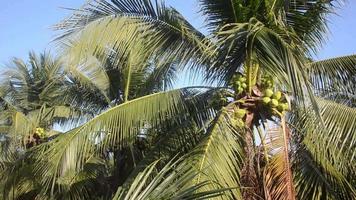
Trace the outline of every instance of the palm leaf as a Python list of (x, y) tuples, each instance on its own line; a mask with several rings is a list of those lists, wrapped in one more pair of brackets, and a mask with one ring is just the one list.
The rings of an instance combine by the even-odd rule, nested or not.
[(213, 30), (217, 30), (221, 28), (223, 26), (227, 24), (239, 22), (241, 22), (242, 21), (237, 19), (243, 17), (244, 12), (241, 12), (242, 9), (238, 6), (243, 4), (243, 1), (237, 0), (224, 0), (220, 1), (208, 0), (200, 0), (199, 3), (201, 8), (201, 12), (205, 15), (207, 16), (208, 27)]
[(299, 119), (302, 125), (301, 129), (306, 131), (304, 142), (311, 151), (317, 155), (314, 156), (320, 157), (329, 158), (334, 164), (340, 172), (343, 172), (342, 167), (352, 166), (356, 155), (353, 149), (355, 146), (356, 138), (354, 134), (356, 126), (355, 117), (356, 114), (355, 109), (329, 101), (319, 99), (318, 102), (321, 107), (321, 114), (325, 123), (326, 128), (321, 128), (320, 124), (310, 118), (307, 113)]
[(289, 0), (287, 1), (279, 1), (281, 7), (285, 7), (286, 17), (287, 22), (294, 30), (298, 36), (302, 39), (304, 44), (312, 51), (316, 52), (321, 45), (325, 42), (326, 34), (328, 31), (328, 20), (327, 15), (334, 12), (336, 9), (336, 7), (344, 2), (343, 0), (330, 1), (316, 0), (311, 0), (299, 1)]
[[(205, 37), (184, 19), (181, 14), (172, 8), (168, 8), (163, 4), (158, 3), (154, 4), (147, 0), (133, 1), (135, 0), (113, 1), (108, 1), (102, 0), (87, 5), (82, 9), (78, 10), (72, 17), (57, 26), (58, 29), (65, 31), (61, 38), (68, 38), (72, 41), (70, 45), (70, 53), (74, 58), (79, 59), (86, 55), (94, 55), (98, 53), (114, 51), (119, 52), (128, 52), (122, 55), (127, 55), (133, 47), (138, 44), (144, 47), (146, 53), (151, 56), (159, 56), (161, 64), (175, 60), (179, 60), (182, 66), (192, 61), (194, 57), (201, 56), (207, 47), (204, 41)], [(115, 62), (122, 64), (122, 61)]]
[(289, 160), (289, 148), (290, 150), (289, 141), (289, 135), (288, 126), (287, 128), (283, 119), (281, 122), (281, 126), (269, 125), (265, 135), (266, 142), (261, 143), (264, 144), (263, 148), (266, 148), (268, 158), (266, 160), (266, 165), (263, 172), (263, 179), (265, 198), (268, 199), (295, 199), (294, 185), (293, 180), (290, 161)]
[(340, 93), (338, 94), (352, 93), (354, 90), (354, 85), (356, 66), (356, 55), (349, 55), (351, 56), (346, 56), (334, 58), (329, 59), (320, 61), (313, 62), (309, 65), (308, 70), (309, 76), (310, 74), (311, 81), (315, 89), (322, 94), (325, 93)]
[(193, 161), (198, 171), (204, 172), (193, 180), (193, 185), (202, 183), (206, 181), (211, 181), (212, 184), (205, 187), (200, 191), (206, 191), (213, 190), (220, 187), (225, 188), (236, 188), (225, 193), (220, 199), (241, 199), (240, 179), (240, 169), (242, 168), (243, 158), (242, 139), (239, 131), (232, 127), (230, 123), (230, 115), (222, 111), (210, 125), (205, 138), (194, 151)]
[(175, 161), (173, 159), (165, 165), (160, 171), (156, 172), (156, 166), (159, 161), (155, 161), (136, 177), (134, 181), (128, 189), (119, 188), (114, 198), (112, 199), (136, 199), (206, 199), (222, 196), (224, 191), (229, 190), (228, 188), (221, 188), (213, 190), (201, 192), (196, 191), (211, 184), (207, 181), (191, 186), (191, 180), (195, 178), (198, 174), (187, 158), (189, 156), (185, 156)]
[(207, 125), (213, 120), (216, 115), (215, 111), (210, 107), (212, 106), (209, 100), (219, 89), (212, 88), (207, 90), (199, 90), (190, 92), (185, 94), (186, 98), (185, 103), (186, 110), (177, 114), (166, 123), (158, 128), (148, 128), (146, 131), (147, 138), (142, 139), (146, 142), (147, 149), (143, 151), (144, 155), (142, 159), (136, 158), (137, 165), (134, 165), (133, 170), (127, 178), (123, 186), (125, 188), (127, 184), (131, 184), (134, 178), (141, 172), (151, 163), (158, 159), (159, 159), (162, 164), (167, 162), (176, 155), (181, 155), (189, 152), (197, 146), (205, 136)]
[[(38, 168), (38, 173), (43, 174), (44, 181), (48, 188), (55, 177), (60, 176), (68, 170), (80, 170), (88, 158), (95, 153), (99, 153), (104, 151), (111, 146), (115, 146), (118, 148), (122, 148), (132, 143), (145, 124), (154, 127), (175, 115), (176, 112), (184, 109), (184, 105), (181, 92), (185, 90), (174, 90), (169, 92), (153, 94), (136, 99), (110, 109), (104, 112), (83, 125), (69, 132), (58, 137), (52, 142), (45, 146), (40, 148), (40, 154)], [(45, 159), (50, 157), (50, 160)], [(46, 146), (49, 146), (48, 150)]]
[[(106, 99), (110, 104), (109, 93), (109, 89), (110, 85), (109, 78), (104, 67), (101, 62), (94, 57), (93, 56), (89, 57), (89, 55), (86, 60), (81, 63), (79, 63), (76, 65), (68, 65), (65, 70), (68, 73), (73, 77), (78, 80), (79, 83), (85, 88), (87, 88), (87, 90), (91, 90), (100, 92)], [(68, 63), (72, 63), (65, 57), (61, 59), (67, 60), (64, 62)]]
[(314, 199), (318, 200), (327, 199), (353, 199), (355, 195), (347, 181), (341, 180), (333, 174), (328, 173), (330, 170), (330, 166), (327, 172), (323, 167), (321, 167), (319, 162), (313, 159), (313, 155), (305, 148), (301, 147), (296, 150), (294, 157), (294, 163), (293, 167), (294, 171), (294, 180), (297, 194), (299, 199)]
[[(315, 164), (312, 165), (320, 166), (324, 170), (323, 175), (329, 177), (327, 180), (332, 179), (334, 185), (328, 187), (336, 187), (332, 190), (336, 191), (340, 190), (340, 195), (346, 197), (350, 198), (355, 196), (355, 189), (352, 185), (354, 178), (354, 172), (356, 168), (354, 163), (355, 155), (354, 149), (355, 143), (355, 135), (353, 134), (355, 131), (355, 109), (346, 106), (322, 99), (318, 99), (318, 103), (321, 109), (321, 115), (324, 121), (325, 127), (318, 122), (310, 112), (303, 113), (295, 116), (292, 121), (293, 121), (298, 130), (302, 132), (302, 143), (305, 147), (307, 152), (310, 152), (310, 156)], [(318, 195), (320, 195), (320, 190), (315, 188), (316, 191), (319, 191)]]

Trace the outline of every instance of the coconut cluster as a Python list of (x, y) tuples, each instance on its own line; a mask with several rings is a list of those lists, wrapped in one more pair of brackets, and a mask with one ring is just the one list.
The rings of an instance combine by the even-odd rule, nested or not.
[(264, 104), (276, 109), (280, 112), (283, 112), (288, 110), (288, 104), (285, 97), (281, 91), (275, 91), (275, 93), (272, 89), (268, 88), (269, 89), (266, 89), (264, 93), (264, 98), (263, 96), (262, 101)]
[(264, 77), (262, 77), (261, 82), (262, 87), (266, 89), (271, 88), (273, 88), (274, 84), (274, 81), (272, 77), (268, 76)]
[(35, 132), (38, 136), (42, 138), (46, 136), (44, 128), (38, 127), (37, 127)]
[(246, 81), (247, 81), (246, 77), (243, 76), (239, 74), (235, 74), (232, 79), (232, 84), (234, 89), (237, 94), (241, 94), (247, 87), (247, 85)]
[(237, 127), (244, 127), (245, 124), (243, 119), (246, 115), (247, 114), (247, 110), (236, 107), (234, 109), (234, 118), (232, 120), (234, 126)]

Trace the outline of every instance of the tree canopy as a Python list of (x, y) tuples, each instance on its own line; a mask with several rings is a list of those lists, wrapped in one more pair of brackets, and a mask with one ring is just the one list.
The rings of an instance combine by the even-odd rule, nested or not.
[[(316, 61), (313, 57), (325, 42), (329, 15), (336, 11), (342, 1), (308, 0), (198, 0), (201, 12), (205, 16), (208, 33), (204, 34), (190, 24), (177, 10), (161, 1), (141, 0), (94, 0), (73, 11), (70, 17), (55, 25), (58, 36), (55, 40), (60, 50), (56, 58), (46, 53), (38, 55), (30, 53), (28, 62), (14, 58), (8, 71), (4, 72), (0, 88), (0, 124), (1, 140), (0, 173), (3, 199), (211, 199), (356, 199), (356, 164), (355, 160), (356, 126), (355, 94), (356, 54)], [(197, 86), (175, 89), (174, 82), (184, 71), (202, 77), (208, 86)]]

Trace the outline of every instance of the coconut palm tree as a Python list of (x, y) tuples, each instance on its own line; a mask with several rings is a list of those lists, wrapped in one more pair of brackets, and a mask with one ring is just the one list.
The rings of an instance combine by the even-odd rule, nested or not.
[[(213, 197), (223, 199), (352, 199), (356, 197), (355, 148), (356, 112), (354, 106), (354, 83), (356, 68), (356, 56), (352, 55), (320, 61), (310, 59), (323, 43), (327, 27), (327, 15), (334, 11), (339, 1), (309, 0), (292, 1), (272, 0), (224, 0), (218, 1), (200, 0), (201, 11), (206, 17), (208, 36), (194, 28), (178, 11), (160, 2), (152, 2), (148, 0), (100, 0), (91, 2), (79, 9), (68, 19), (55, 27), (63, 32), (56, 40), (62, 44), (64, 60), (73, 70), (91, 68), (93, 62), (104, 63), (110, 56), (110, 65), (114, 70), (124, 72), (114, 86), (122, 85), (120, 92), (113, 96), (103, 95), (110, 107), (101, 109), (92, 119), (28, 153), (36, 161), (32, 172), (41, 177), (39, 194), (58, 199), (69, 186), (75, 188), (78, 182), (83, 183), (78, 189), (69, 190), (69, 196), (75, 200), (93, 192), (93, 180), (98, 174), (91, 166), (93, 158), (109, 160), (115, 150), (122, 153), (114, 157), (128, 164), (116, 170), (128, 172), (119, 176), (121, 181), (113, 182), (104, 178), (113, 186), (102, 194), (95, 194), (103, 198), (127, 199), (162, 198), (183, 198), (183, 193), (194, 199), (195, 195), (207, 193)], [(196, 74), (201, 74), (207, 82), (218, 87), (201, 87), (177, 89), (138, 90), (131, 80), (142, 80), (134, 73), (150, 65), (165, 72), (187, 69)], [(96, 85), (101, 86), (105, 78), (89, 70), (83, 70), (90, 74), (79, 79), (84, 86), (88, 77), (98, 77)], [(189, 168), (177, 175), (178, 164), (172, 167), (172, 157), (177, 159)], [(164, 172), (148, 177), (155, 166)], [(98, 93), (106, 94), (107, 87), (99, 87)], [(70, 182), (66, 185), (61, 177), (70, 177)], [(154, 161), (161, 158), (162, 167)], [(181, 182), (162, 181), (175, 179)], [(167, 77), (167, 73), (156, 75)], [(184, 187), (176, 186), (184, 183)]]
[(65, 86), (65, 82), (63, 70), (59, 61), (50, 57), (49, 53), (44, 53), (37, 56), (34, 52), (30, 52), (28, 64), (20, 59), (14, 58), (6, 71), (2, 74), (1, 91), (2, 110), (1, 115), (1, 125), (4, 133), (9, 133), (6, 135), (17, 141), (21, 137), (20, 141), (28, 146), (32, 146), (40, 141), (39, 132), (46, 128), (47, 133), (56, 134), (52, 130), (54, 122), (58, 122), (63, 118), (69, 118), (70, 114), (74, 116), (74, 109), (70, 108), (62, 99), (62, 90)]
[[(52, 59), (45, 55), (41, 55), (42, 62), (35, 62), (38, 58), (31, 52), (29, 66), (16, 64), (5, 72), (6, 79), (2, 84), (3, 91), (2, 95), (5, 125), (8, 141), (15, 143), (14, 148), (1, 158), (2, 167), (1, 172), (4, 198), (50, 198), (51, 195), (41, 190), (47, 186), (36, 174), (36, 169), (42, 169), (37, 167), (41, 163), (37, 155), (42, 157), (41, 150), (50, 146), (57, 146), (55, 137), (61, 137), (59, 133), (47, 138), (37, 130), (46, 123), (45, 132), (47, 136), (54, 124), (60, 119), (60, 124), (65, 131), (66, 126), (77, 127), (78, 121), (82, 123), (90, 119), (92, 115), (96, 115), (116, 105), (124, 103), (129, 98), (139, 97), (148, 93), (154, 93), (170, 86), (174, 76), (174, 68), (171, 67), (172, 63), (157, 67), (150, 63), (130, 68), (131, 74), (127, 74), (126, 64), (119, 67), (113, 67), (110, 61), (112, 55), (108, 55), (103, 62), (95, 62), (91, 61), (80, 67), (63, 66), (60, 61), (56, 60), (56, 65), (44, 61)], [(109, 197), (116, 192), (118, 184), (122, 184), (132, 170), (136, 160), (142, 158), (142, 149), (145, 141), (140, 137), (137, 142), (126, 148), (120, 149), (113, 145), (94, 157), (87, 163), (84, 171), (77, 172), (69, 171), (61, 176), (56, 182), (58, 188), (53, 189), (53, 196), (60, 199), (77, 199), (79, 193), (83, 199), (93, 196), (100, 196)], [(192, 188), (199, 188), (206, 185), (206, 181), (191, 188), (184, 181), (177, 185), (183, 197), (189, 196), (193, 192)], [(60, 94), (49, 100), (43, 100), (39, 97), (34, 100), (26, 97), (30, 94), (41, 94), (48, 91), (54, 91)], [(187, 104), (194, 99), (207, 97), (192, 90), (187, 89), (184, 94)], [(23, 148), (27, 148), (29, 152), (24, 152), (18, 149), (21, 144), (13, 142), (21, 134), (20, 142), (26, 139), (28, 135), (36, 141), (26, 142)], [(203, 119), (209, 117), (199, 114), (209, 109), (203, 105), (196, 107), (202, 109), (192, 111)], [(181, 121), (187, 123), (186, 130), (194, 125), (192, 118), (186, 119), (182, 117)], [(36, 103), (38, 107), (25, 110), (23, 105)], [(171, 192), (167, 192), (165, 195), (171, 196), (177, 192), (176, 188), (172, 188)], [(168, 166), (162, 173), (163, 177), (173, 168)], [(213, 194), (204, 192), (197, 196), (206, 197)], [(188, 177), (195, 177), (197, 172), (188, 172)], [(20, 101), (13, 101), (14, 97), (24, 99), (25, 104)], [(81, 112), (64, 112), (63, 108)], [(130, 93), (125, 93), (124, 89), (130, 87)], [(148, 172), (145, 179), (151, 176), (153, 172)], [(49, 78), (43, 78), (49, 74), (56, 74)], [(166, 124), (171, 128), (178, 124)], [(169, 128), (161, 127), (161, 132)], [(213, 193), (220, 194), (221, 189)], [(171, 177), (182, 176), (178, 175), (168, 175)], [(157, 165), (151, 165), (151, 170)], [(52, 90), (46, 89), (50, 87), (54, 87)], [(22, 77), (21, 74), (30, 74)], [(36, 145), (47, 142), (41, 146)], [(56, 73), (48, 73), (56, 70)], [(59, 102), (61, 106), (54, 104)], [(155, 155), (155, 161), (159, 155)], [(8, 176), (11, 172), (14, 176)], [(38, 162), (38, 164), (28, 164)], [(194, 196), (198, 195), (194, 191)], [(19, 86), (14, 87), (15, 83)], [(175, 165), (179, 162), (175, 161)]]
[[(32, 188), (28, 184), (32, 182), (36, 184), (38, 182), (38, 178), (32, 176), (31, 167), (28, 163), (23, 163), (21, 158), (26, 150), (49, 140), (60, 132), (54, 129), (55, 124), (63, 122), (64, 119), (73, 118), (73, 120), (79, 111), (69, 106), (62, 98), (62, 91), (65, 86), (65, 82), (63, 70), (59, 60), (53, 58), (47, 53), (40, 54), (39, 56), (32, 52), (29, 55), (29, 61), (25, 62), (15, 57), (2, 75), (0, 100), (1, 98), (1, 112), (0, 116), (1, 122), (1, 134), (2, 138), (1, 143), (2, 147), (1, 152), (1, 172), (5, 172), (5, 169), (17, 165), (21, 166), (22, 171), (26, 172), (22, 180), (25, 180), (22, 186), (27, 184), (28, 187), (21, 190)], [(6, 180), (15, 183), (16, 175), (8, 176), (14, 171), (7, 171), (7, 174), (1, 174), (4, 181), (0, 184), (6, 189)]]

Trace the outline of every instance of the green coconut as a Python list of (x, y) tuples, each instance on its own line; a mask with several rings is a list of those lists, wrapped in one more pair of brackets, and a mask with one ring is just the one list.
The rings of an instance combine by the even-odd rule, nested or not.
[(274, 92), (270, 89), (266, 89), (265, 92), (265, 96), (268, 97), (272, 97), (273, 93)]
[(279, 103), (278, 100), (274, 99), (272, 99), (271, 102), (270, 102), (272, 107), (278, 107)]
[(283, 112), (284, 110), (283, 104), (279, 104), (277, 108), (277, 109), (279, 112)]
[(289, 107), (288, 103), (283, 103), (282, 106), (284, 111), (286, 111), (290, 108)]
[(289, 108), (288, 104), (289, 103), (280, 103), (277, 108), (279, 112), (287, 111), (289, 109), (288, 106)]
[(268, 104), (271, 100), (271, 98), (269, 97), (264, 97), (262, 100), (262, 101), (264, 104)]
[(273, 98), (277, 100), (280, 100), (282, 96), (282, 93), (279, 91), (278, 91), (273, 94)]
[(242, 83), (246, 82), (247, 79), (244, 77), (240, 77), (238, 80)]
[(43, 137), (45, 136), (45, 132), (44, 128), (39, 127), (35, 129), (37, 130), (35, 132), (38, 136)]
[(246, 83), (242, 83), (241, 86), (244, 90), (245, 89), (247, 88), (247, 84)]

